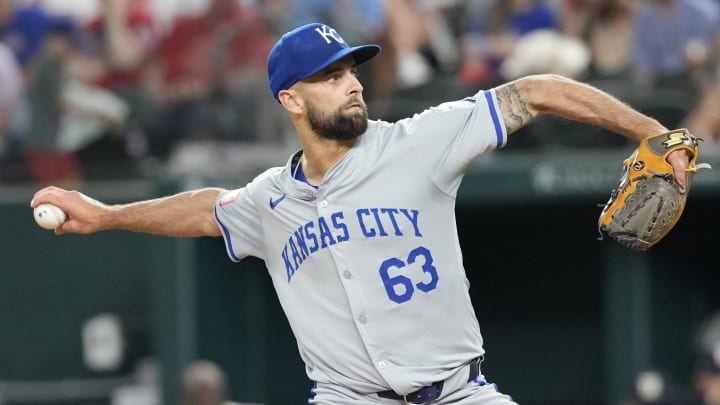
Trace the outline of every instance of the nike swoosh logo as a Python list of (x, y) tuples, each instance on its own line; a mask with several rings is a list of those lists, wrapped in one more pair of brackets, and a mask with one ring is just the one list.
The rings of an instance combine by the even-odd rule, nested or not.
[(287, 194), (284, 194), (278, 198), (274, 200), (271, 197), (269, 203), (271, 209), (273, 209), (285, 199), (286, 195)]

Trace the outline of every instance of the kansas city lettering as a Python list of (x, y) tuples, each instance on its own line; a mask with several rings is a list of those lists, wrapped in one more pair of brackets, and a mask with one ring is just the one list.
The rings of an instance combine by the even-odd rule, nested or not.
[(419, 211), (414, 209), (394, 208), (362, 208), (357, 210), (347, 219), (344, 212), (331, 213), (329, 217), (321, 216), (298, 227), (289, 237), (281, 253), (289, 282), (306, 259), (314, 253), (322, 249), (350, 240), (352, 236), (345, 221), (356, 221), (361, 234), (364, 238), (413, 236), (418, 237), (423, 237), (419, 224)]

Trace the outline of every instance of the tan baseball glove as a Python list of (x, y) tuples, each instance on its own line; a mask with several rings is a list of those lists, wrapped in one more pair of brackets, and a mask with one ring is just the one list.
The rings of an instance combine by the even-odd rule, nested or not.
[[(624, 172), (618, 188), (612, 191), (609, 201), (605, 204), (598, 221), (601, 237), (606, 234), (624, 246), (636, 250), (647, 250), (665, 237), (678, 221), (684, 209), (692, 178), (699, 168), (711, 168), (708, 164), (696, 164), (699, 151), (698, 139), (685, 129), (679, 129), (648, 137), (642, 140), (639, 146), (624, 162)], [(690, 160), (686, 173), (686, 188), (683, 194), (673, 174), (673, 166), (667, 161), (668, 155), (680, 148), (688, 151)]]

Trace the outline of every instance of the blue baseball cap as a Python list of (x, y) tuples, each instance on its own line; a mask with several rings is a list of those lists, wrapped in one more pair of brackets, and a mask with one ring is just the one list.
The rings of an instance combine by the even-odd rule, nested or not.
[(297, 28), (284, 34), (277, 42), (270, 52), (267, 64), (270, 91), (277, 100), (278, 94), (281, 90), (287, 89), (297, 82), (313, 75), (340, 59), (348, 55), (352, 55), (358, 65), (370, 60), (380, 52), (380, 46), (373, 44), (351, 47), (342, 38), (332, 27), (321, 23), (311, 23)]

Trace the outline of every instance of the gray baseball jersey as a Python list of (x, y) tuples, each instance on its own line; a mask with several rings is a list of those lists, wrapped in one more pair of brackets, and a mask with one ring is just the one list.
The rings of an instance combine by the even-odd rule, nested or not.
[(390, 389), (402, 394), (447, 378), (452, 370), (483, 354), (481, 335), (471, 302), (455, 222), (455, 197), (463, 175), (476, 156), (505, 144), (507, 136), (493, 91), (482, 91), (472, 97), (439, 105), (407, 119), (392, 123), (370, 120), (368, 128), (351, 149), (326, 174), (317, 188), (293, 177), (292, 167), (300, 152), (291, 157), (286, 166), (269, 169), (242, 188), (220, 194), (216, 206), (216, 219), (222, 230), (230, 259), (237, 261), (248, 255), (263, 259), (295, 336), (310, 380), (338, 384), (366, 394)]

